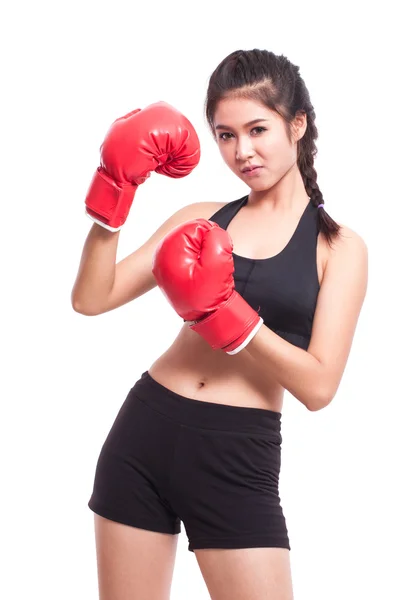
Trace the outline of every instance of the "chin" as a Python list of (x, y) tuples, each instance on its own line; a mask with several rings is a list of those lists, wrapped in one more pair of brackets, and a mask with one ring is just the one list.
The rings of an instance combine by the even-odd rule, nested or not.
[(251, 190), (258, 191), (263, 191), (267, 190), (271, 188), (271, 185), (267, 185), (264, 183), (260, 182), (256, 182), (252, 183), (246, 182), (246, 183)]

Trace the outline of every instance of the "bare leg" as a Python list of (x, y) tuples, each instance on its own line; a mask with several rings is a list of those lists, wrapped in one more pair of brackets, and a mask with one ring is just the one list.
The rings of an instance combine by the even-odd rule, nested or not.
[(169, 600), (178, 539), (178, 535), (165, 534), (137, 528), (112, 521), (95, 514), (95, 526), (99, 595), (99, 600)]
[(244, 549), (208, 549), (194, 550), (195, 555), (212, 600), (293, 600), (293, 594), (289, 550), (282, 548), (246, 548)]

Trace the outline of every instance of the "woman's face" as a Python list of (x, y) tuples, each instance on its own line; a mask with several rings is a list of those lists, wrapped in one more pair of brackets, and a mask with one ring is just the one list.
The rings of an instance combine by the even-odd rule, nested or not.
[[(223, 159), (230, 169), (252, 189), (256, 191), (261, 191), (269, 188), (276, 184), (293, 166), (297, 161), (297, 143), (288, 141), (284, 120), (277, 114), (258, 102), (242, 98), (221, 100), (218, 104), (214, 117), (214, 125), (217, 143)], [(253, 165), (260, 167), (251, 172), (242, 170)]]

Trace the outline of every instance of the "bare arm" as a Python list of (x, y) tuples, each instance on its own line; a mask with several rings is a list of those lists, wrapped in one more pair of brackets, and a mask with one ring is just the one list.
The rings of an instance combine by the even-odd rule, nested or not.
[(368, 274), (368, 254), (366, 245), (362, 238), (344, 226), (346, 236), (337, 245), (329, 260), (319, 294), (314, 320), (311, 340), (307, 351), (299, 348), (282, 339), (264, 325), (245, 349), (254, 358), (269, 369), (282, 385), (310, 410), (318, 410), (328, 405), (335, 396), (345, 368), (350, 351), (357, 323), (366, 293)]
[(111, 232), (95, 224), (91, 228), (85, 243), (77, 276), (71, 295), (72, 305), (75, 311), (88, 316), (98, 315), (110, 311), (135, 299), (154, 288), (157, 284), (152, 273), (152, 260), (155, 249), (159, 241), (174, 227), (186, 221), (197, 218), (208, 218), (221, 207), (224, 203), (208, 202), (198, 202), (186, 206), (180, 209), (164, 222), (144, 244), (132, 253), (116, 264), (117, 246), (120, 232)]
[(71, 296), (72, 305), (75, 311), (85, 314), (95, 314), (95, 310), (98, 300), (107, 297), (111, 291), (115, 277), (115, 266), (118, 242), (120, 231), (112, 232), (94, 223), (90, 230), (85, 242), (77, 275)]

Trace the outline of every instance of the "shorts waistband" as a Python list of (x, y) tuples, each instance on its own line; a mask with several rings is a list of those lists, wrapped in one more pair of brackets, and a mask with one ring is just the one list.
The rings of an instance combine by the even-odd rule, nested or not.
[(146, 370), (135, 384), (132, 390), (140, 399), (153, 409), (178, 423), (192, 427), (213, 430), (263, 434), (274, 432), (280, 434), (282, 413), (266, 409), (228, 405), (205, 401), (201, 401), (185, 397), (169, 389), (153, 379)]

